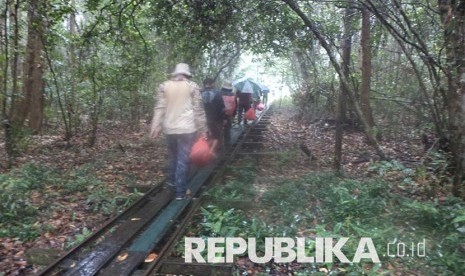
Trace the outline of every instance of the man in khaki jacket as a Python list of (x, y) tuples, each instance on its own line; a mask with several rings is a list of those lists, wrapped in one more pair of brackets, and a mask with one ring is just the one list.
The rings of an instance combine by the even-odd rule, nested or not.
[(194, 81), (190, 80), (192, 76), (188, 65), (184, 63), (179, 63), (176, 66), (171, 79), (164, 82), (159, 86), (158, 91), (155, 96), (156, 103), (154, 109), (154, 114), (151, 127), (150, 137), (154, 139), (163, 131), (167, 139), (169, 159), (168, 168), (167, 183), (175, 187), (176, 195), (176, 199), (179, 200), (186, 198), (187, 184), (187, 180), (189, 168), (189, 155), (192, 146), (199, 134), (204, 134), (207, 130), (206, 119), (199, 87)]

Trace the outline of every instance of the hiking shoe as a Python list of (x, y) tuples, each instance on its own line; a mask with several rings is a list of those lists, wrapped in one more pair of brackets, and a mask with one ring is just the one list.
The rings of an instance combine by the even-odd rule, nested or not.
[(181, 200), (190, 198), (192, 195), (192, 191), (189, 189), (188, 188), (184, 196), (178, 196), (174, 199), (178, 200)]

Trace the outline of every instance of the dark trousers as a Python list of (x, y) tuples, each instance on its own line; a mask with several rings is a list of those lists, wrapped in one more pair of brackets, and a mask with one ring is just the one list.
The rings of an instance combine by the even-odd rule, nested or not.
[(223, 148), (224, 146), (223, 127), (223, 121), (221, 120), (213, 120), (215, 121), (211, 121), (207, 122), (210, 132), (210, 136), (209, 138), (217, 140), (217, 149), (219, 150)]
[(230, 146), (231, 144), (231, 134), (232, 120), (232, 116), (227, 116), (226, 122), (224, 125), (224, 142), (226, 146)]
[[(240, 124), (245, 112), (247, 112), (251, 106), (250, 104), (240, 104), (238, 107), (238, 124)], [(243, 120), (244, 124), (247, 124), (247, 120), (245, 119)]]
[(263, 103), (266, 107), (267, 104), (268, 98), (268, 93), (263, 93)]
[(190, 163), (189, 160), (189, 155), (196, 136), (194, 132), (189, 134), (175, 134), (167, 135), (168, 153), (169, 157), (168, 166), (167, 181), (174, 184), (176, 192), (176, 197), (184, 197), (186, 193), (187, 189), (187, 181)]

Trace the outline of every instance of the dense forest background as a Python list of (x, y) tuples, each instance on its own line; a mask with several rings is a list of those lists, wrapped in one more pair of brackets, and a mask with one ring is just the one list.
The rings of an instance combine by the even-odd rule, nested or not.
[(15, 168), (21, 155), (36, 136), (59, 136), (65, 151), (72, 146), (74, 136), (85, 137), (87, 148), (92, 149), (100, 138), (99, 127), (113, 124), (126, 125), (124, 129), (136, 131), (151, 120), (154, 93), (159, 83), (166, 79), (176, 63), (187, 62), (194, 71), (194, 80), (200, 83), (206, 76), (213, 76), (219, 86), (224, 81), (241, 77), (245, 73), (240, 70), (241, 56), (252, 55), (263, 76), (273, 77), (280, 82), (273, 92), (276, 97), (284, 86), (290, 90), (296, 114), (294, 121), (318, 122), (335, 128), (332, 168), (343, 175), (343, 142), (347, 129), (356, 129), (364, 133), (366, 145), (374, 150), (378, 161), (392, 160), (384, 141), (419, 139), (432, 160), (445, 164), (438, 181), (430, 185), (443, 185), (449, 195), (465, 198), (465, 0), (414, 1), (386, 0), (307, 1), (291, 0), (219, 0), (7, 0), (0, 3), (0, 90), (2, 137), (0, 144), (0, 169), (5, 173)]
[[(425, 146), (439, 146), (451, 153), (450, 169), (453, 173), (453, 194), (460, 197), (465, 174), (464, 95), (464, 1), (458, 1), (350, 1), (129, 1), (63, 1), (45, 0), (35, 1), (7, 0), (1, 4), (1, 107), (5, 149), (8, 157), (4, 167), (11, 167), (22, 143), (30, 135), (59, 131), (67, 142), (78, 132), (87, 132), (90, 148), (96, 142), (99, 123), (117, 120), (127, 123), (137, 128), (141, 119), (149, 120), (155, 86), (165, 78), (176, 62), (187, 62), (194, 68), (196, 80), (200, 81), (206, 76), (213, 76), (219, 81), (233, 78), (241, 55), (246, 51), (254, 53), (267, 70), (281, 78), (284, 85), (290, 87), (305, 119), (332, 118), (340, 125), (351, 122), (357, 124), (365, 131), (369, 142), (376, 150), (381, 159), (388, 159), (379, 143), (382, 138), (408, 129), (424, 136)], [(342, 130), (337, 133), (334, 167), (340, 168)]]
[(380, 143), (384, 138), (407, 133), (422, 137), (426, 148), (437, 147), (447, 152), (453, 186), (451, 192), (456, 196), (462, 196), (465, 171), (465, 126), (464, 23), (465, 5), (463, 1), (416, 1), (405, 3), (398, 1), (149, 1), (55, 1), (51, 0), (33, 1), (9, 0), (1, 4), (1, 95), (2, 126), (4, 135), (3, 144), (7, 157), (2, 164), (2, 168), (10, 168), (30, 135), (59, 132), (67, 143), (77, 133), (87, 133), (89, 148), (95, 144), (99, 124), (111, 121), (119, 121), (138, 128), (140, 120), (149, 120), (156, 86), (165, 79), (176, 62), (187, 62), (194, 68), (196, 81), (200, 82), (205, 76), (214, 76), (218, 83), (236, 77), (241, 54), (252, 52), (267, 74), (281, 79), (282, 85), (290, 87), (302, 120), (331, 119), (336, 123), (335, 168), (341, 170), (341, 146), (343, 125), (357, 125), (365, 132), (367, 140), (383, 161), (389, 159)]

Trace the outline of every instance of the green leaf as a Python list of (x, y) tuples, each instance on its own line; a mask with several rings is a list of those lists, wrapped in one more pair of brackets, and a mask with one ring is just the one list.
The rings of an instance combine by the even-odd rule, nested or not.
[(452, 222), (453, 223), (457, 223), (465, 221), (465, 215), (461, 216), (459, 216), (455, 218)]
[(340, 222), (336, 224), (333, 229), (333, 233), (338, 234), (342, 226), (342, 222), (341, 224)]
[(220, 232), (222, 226), (222, 222), (221, 221), (217, 221), (213, 226), (213, 232), (217, 233), (221, 233)]

